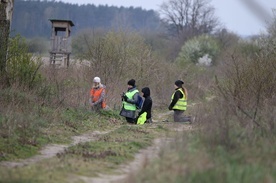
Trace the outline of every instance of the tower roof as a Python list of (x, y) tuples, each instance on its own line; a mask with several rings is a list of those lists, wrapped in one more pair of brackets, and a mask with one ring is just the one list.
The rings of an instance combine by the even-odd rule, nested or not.
[(71, 25), (69, 26), (74, 26), (74, 23), (70, 20), (56, 19), (49, 19), (52, 23), (57, 22), (69, 23)]

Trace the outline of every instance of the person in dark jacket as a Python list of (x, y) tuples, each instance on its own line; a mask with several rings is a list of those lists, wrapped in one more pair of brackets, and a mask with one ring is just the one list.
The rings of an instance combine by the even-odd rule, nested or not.
[(188, 94), (186, 88), (183, 87), (184, 82), (180, 80), (176, 80), (178, 81), (175, 81), (175, 91), (172, 96), (171, 98), (171, 102), (168, 108), (170, 109), (168, 110), (174, 110), (174, 122), (191, 122), (191, 118), (192, 117), (183, 115), (187, 108), (187, 96)]
[(128, 81), (127, 86), (128, 84), (128, 89), (126, 93), (124, 93), (121, 95), (122, 99), (122, 104), (123, 102), (122, 109), (120, 112), (120, 115), (125, 117), (127, 122), (131, 123), (135, 123), (136, 121), (136, 113), (137, 107), (136, 109), (136, 104), (138, 100), (139, 91), (137, 89), (135, 84), (135, 80), (133, 79), (132, 79)]
[(138, 114), (137, 120), (137, 124), (144, 124), (145, 122), (152, 123), (151, 115), (152, 107), (152, 100), (150, 95), (150, 91), (149, 87), (144, 87), (141, 91), (142, 93), (143, 98), (144, 96), (144, 100), (143, 105), (141, 110)]

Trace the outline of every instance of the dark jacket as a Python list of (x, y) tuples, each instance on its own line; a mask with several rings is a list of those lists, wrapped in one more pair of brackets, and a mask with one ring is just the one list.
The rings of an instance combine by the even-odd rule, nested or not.
[(144, 95), (142, 96), (145, 98), (143, 104), (142, 108), (138, 115), (139, 117), (142, 113), (147, 112), (147, 116), (146, 118), (148, 119), (152, 117), (151, 115), (152, 105), (152, 100), (150, 96), (150, 89), (148, 87), (144, 87), (141, 91), (142, 91)]
[(180, 88), (177, 88), (176, 87), (174, 96), (169, 106), (169, 110), (172, 110), (175, 104), (176, 104), (179, 99), (184, 97), (182, 93), (178, 90)]

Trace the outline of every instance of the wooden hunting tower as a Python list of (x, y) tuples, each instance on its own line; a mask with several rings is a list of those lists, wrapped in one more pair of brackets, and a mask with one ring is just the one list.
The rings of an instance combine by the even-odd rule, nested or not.
[(51, 45), (50, 56), (50, 65), (56, 65), (62, 67), (68, 67), (69, 65), (69, 60), (71, 52), (71, 38), (70, 40), (71, 27), (75, 25), (73, 23), (71, 20), (67, 20), (49, 19), (52, 23)]

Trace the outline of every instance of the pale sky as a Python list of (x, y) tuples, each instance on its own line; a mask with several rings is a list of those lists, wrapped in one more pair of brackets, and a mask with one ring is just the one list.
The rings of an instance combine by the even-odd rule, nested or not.
[[(239, 0), (212, 0), (211, 3), (216, 9), (216, 15), (227, 29), (241, 35), (248, 35), (257, 34), (265, 31), (265, 24), (261, 21)], [(152, 9), (158, 11), (160, 6), (163, 2), (167, 2), (169, 0), (61, 0), (59, 1), (77, 4), (93, 4), (97, 6), (99, 5), (118, 6), (130, 7), (131, 6), (136, 7), (140, 7), (147, 10)], [(272, 9), (276, 9), (276, 0), (254, 0), (263, 6), (268, 13), (272, 14)]]

